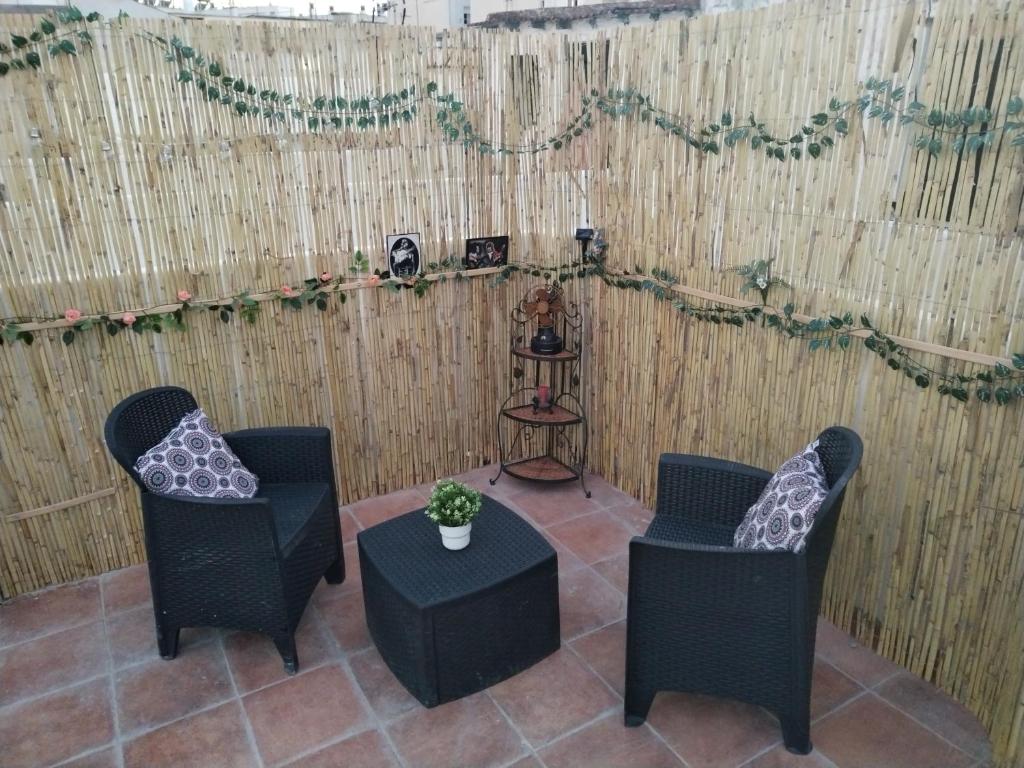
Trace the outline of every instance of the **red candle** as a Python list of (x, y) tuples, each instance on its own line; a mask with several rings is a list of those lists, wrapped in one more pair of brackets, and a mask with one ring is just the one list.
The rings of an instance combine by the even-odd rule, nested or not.
[(549, 398), (549, 386), (541, 384), (537, 388), (537, 394), (539, 405), (545, 408), (548, 404)]

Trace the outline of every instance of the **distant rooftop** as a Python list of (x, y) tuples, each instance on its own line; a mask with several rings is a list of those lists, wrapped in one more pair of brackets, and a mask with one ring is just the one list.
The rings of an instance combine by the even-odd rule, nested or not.
[(609, 17), (677, 13), (695, 15), (701, 11), (701, 0), (641, 0), (637, 2), (624, 1), (567, 7), (540, 8), (527, 10), (501, 12), (489, 14), (485, 20), (471, 26), (493, 28), (547, 22), (579, 22), (598, 18)]

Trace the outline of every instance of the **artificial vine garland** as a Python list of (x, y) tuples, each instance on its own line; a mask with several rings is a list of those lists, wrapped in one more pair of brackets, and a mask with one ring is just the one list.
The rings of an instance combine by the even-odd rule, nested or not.
[(1024, 147), (1024, 122), (1009, 119), (1024, 111), (1024, 101), (1018, 95), (1007, 99), (1002, 123), (996, 126), (991, 108), (972, 106), (962, 110), (943, 111), (914, 100), (905, 105), (906, 88), (888, 79), (868, 78), (860, 95), (850, 100), (831, 99), (826, 110), (811, 115), (799, 129), (788, 136), (770, 131), (752, 111), (743, 125), (736, 124), (731, 111), (725, 111), (718, 120), (693, 131), (681, 117), (656, 106), (651, 97), (635, 89), (609, 89), (604, 95), (595, 89), (581, 99), (580, 109), (564, 128), (541, 142), (517, 145), (485, 137), (474, 128), (462, 99), (452, 93), (442, 94), (436, 82), (428, 82), (422, 94), (412, 82), (396, 92), (352, 98), (320, 96), (306, 98), (249, 82), (226, 72), (222, 64), (207, 57), (175, 36), (171, 41), (146, 33), (149, 40), (167, 47), (165, 59), (178, 65), (178, 82), (195, 85), (206, 99), (232, 109), (239, 117), (259, 117), (280, 123), (295, 120), (310, 130), (386, 128), (413, 121), (419, 103), (428, 102), (432, 108), (437, 125), (448, 140), (490, 155), (523, 155), (564, 148), (593, 128), (596, 111), (615, 118), (629, 118), (649, 123), (705, 154), (719, 155), (722, 146), (732, 149), (744, 143), (776, 160), (818, 158), (849, 132), (849, 116), (858, 112), (866, 119), (879, 119), (883, 127), (896, 119), (899, 125), (915, 125), (920, 129), (913, 146), (936, 157), (947, 144), (957, 153), (990, 147), (1001, 132), (1011, 135), (1010, 146)]
[[(462, 98), (452, 93), (441, 93), (436, 81), (427, 82), (422, 88), (414, 82), (388, 93), (358, 96), (298, 96), (264, 84), (255, 84), (229, 72), (222, 63), (175, 37), (168, 39), (140, 29), (133, 34), (165, 49), (165, 59), (176, 66), (178, 82), (196, 87), (207, 100), (229, 109), (240, 118), (259, 118), (280, 124), (291, 122), (312, 131), (386, 129), (413, 121), (421, 105), (428, 104), (445, 139), (490, 155), (523, 155), (564, 148), (593, 128), (596, 113), (649, 123), (707, 155), (745, 145), (779, 161), (806, 158), (816, 159), (850, 131), (849, 118), (858, 112), (865, 120), (878, 119), (884, 127), (891, 123), (918, 128), (912, 143), (919, 150), (936, 156), (947, 147), (960, 154), (992, 146), (999, 135), (1008, 134), (1010, 147), (1024, 147), (1024, 122), (1016, 118), (1024, 111), (1024, 100), (1015, 95), (1009, 98), (1000, 113), (989, 104), (953, 110), (931, 108), (915, 100), (906, 103), (907, 88), (888, 79), (868, 78), (860, 94), (850, 100), (830, 99), (827, 108), (811, 115), (794, 132), (773, 133), (754, 112), (742, 124), (731, 110), (695, 129), (685, 119), (656, 105), (651, 97), (634, 88), (612, 88), (603, 94), (595, 89), (582, 98), (579, 110), (566, 126), (540, 142), (519, 145), (484, 136), (474, 128)], [(83, 26), (101, 20), (99, 13), (84, 14), (72, 6), (40, 20), (39, 28), (25, 35), (11, 34), (13, 48), (0, 43), (0, 77), (13, 70), (38, 69), (42, 61), (39, 49), (46, 49), (51, 57), (77, 54), (74, 38), (87, 47), (93, 38)]]
[[(733, 270), (748, 279), (740, 291), (755, 290), (761, 294), (763, 305), (746, 307), (694, 306), (674, 290), (680, 281), (666, 270), (652, 269), (648, 274), (638, 265), (634, 274), (608, 270), (603, 259), (607, 244), (598, 238), (583, 257), (559, 266), (524, 263), (504, 265), (491, 283), (497, 287), (518, 273), (561, 283), (595, 276), (611, 287), (649, 293), (687, 317), (711, 323), (738, 326), (752, 325), (782, 333), (786, 338), (805, 340), (810, 350), (848, 350), (855, 338), (862, 337), (864, 346), (884, 360), (890, 369), (903, 373), (924, 390), (935, 385), (937, 392), (965, 403), (971, 399), (1001, 405), (1024, 399), (1024, 352), (1012, 355), (1012, 367), (1000, 363), (970, 376), (937, 370), (916, 359), (908, 349), (874, 326), (865, 314), (856, 323), (850, 311), (801, 322), (796, 316), (792, 302), (779, 309), (767, 303), (770, 290), (786, 283), (771, 275), (771, 260), (760, 260)], [(197, 300), (186, 290), (176, 292), (177, 307), (167, 312), (157, 308), (89, 316), (72, 307), (62, 317), (32, 318), (30, 322), (59, 324), (64, 344), (73, 344), (79, 335), (96, 328), (114, 336), (127, 329), (137, 334), (186, 329), (186, 313), (195, 310), (214, 311), (225, 324), (237, 316), (250, 323), (256, 322), (262, 301), (272, 300), (297, 311), (311, 306), (326, 312), (332, 294), (343, 304), (347, 301), (346, 291), (355, 287), (382, 288), (394, 293), (410, 289), (418, 297), (425, 296), (433, 284), (467, 279), (461, 260), (453, 257), (426, 265), (432, 274), (400, 280), (379, 269), (370, 274), (368, 258), (357, 250), (345, 276), (337, 277), (326, 271), (297, 285), (285, 284), (278, 289), (257, 294), (247, 290), (227, 299)], [(0, 320), (0, 346), (17, 341), (32, 345), (33, 333), (21, 327), (29, 320), (21, 318)]]

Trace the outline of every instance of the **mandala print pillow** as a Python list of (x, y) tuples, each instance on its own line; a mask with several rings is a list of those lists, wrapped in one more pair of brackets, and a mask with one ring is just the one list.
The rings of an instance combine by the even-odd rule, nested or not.
[(756, 503), (750, 507), (734, 535), (734, 546), (738, 548), (765, 550), (787, 549), (796, 552), (802, 551), (805, 545), (804, 538), (829, 490), (824, 470), (816, 450), (819, 442), (815, 441), (783, 464), (771, 479)]
[(200, 408), (185, 415), (174, 429), (157, 445), (150, 449), (138, 459), (134, 466), (146, 487), (152, 492), (171, 495), (204, 497), (251, 498), (256, 494), (258, 478), (245, 468)]

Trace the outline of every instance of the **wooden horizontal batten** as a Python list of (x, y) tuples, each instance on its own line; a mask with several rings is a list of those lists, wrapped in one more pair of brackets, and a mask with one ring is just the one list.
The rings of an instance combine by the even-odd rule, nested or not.
[[(892, 334), (885, 334), (893, 341), (907, 348), (954, 360), (992, 367), (998, 364), (1013, 366), (1010, 358), (984, 354), (931, 343)], [(734, 307), (742, 309), (759, 308), (766, 314), (781, 315), (780, 311), (771, 306), (765, 307), (757, 303), (699, 289), (676, 284), (667, 287), (675, 293), (702, 299), (713, 304)], [(873, 334), (869, 331), (857, 329), (849, 332), (850, 337), (867, 338)], [(817, 318), (795, 312), (791, 316), (798, 321), (806, 323)], [(624, 275), (624, 279), (641, 280), (650, 279), (643, 275)]]
[(115, 495), (117, 488), (111, 487), (70, 499), (45, 506), (10, 514), (5, 516), (6, 521), (17, 521), (48, 514), (84, 505), (89, 502)]

